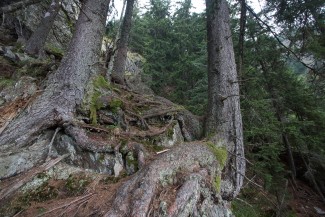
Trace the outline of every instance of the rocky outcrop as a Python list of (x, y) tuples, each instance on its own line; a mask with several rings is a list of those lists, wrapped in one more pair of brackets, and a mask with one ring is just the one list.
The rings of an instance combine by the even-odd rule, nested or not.
[[(0, 42), (6, 43), (14, 42), (18, 41), (23, 43), (29, 38), (31, 34), (37, 27), (41, 20), (44, 15), (45, 11), (49, 4), (49, 1), (42, 1), (41, 3), (30, 5), (20, 10), (15, 11), (13, 14), (6, 14), (3, 23), (4, 25), (1, 27), (0, 32), (4, 32), (7, 33), (0, 36)], [(65, 50), (67, 47), (71, 39), (74, 26), (74, 24), (78, 16), (79, 10), (79, 1), (68, 0), (64, 0), (62, 4), (62, 8), (59, 13), (59, 15), (55, 21), (51, 32), (47, 40), (47, 46), (51, 48), (54, 47), (57, 49)]]
[(154, 93), (146, 84), (144, 78), (143, 70), (142, 70), (145, 59), (140, 55), (135, 53), (129, 52), (128, 52), (125, 69), (125, 79), (128, 86), (133, 90), (140, 93), (147, 94), (154, 94)]

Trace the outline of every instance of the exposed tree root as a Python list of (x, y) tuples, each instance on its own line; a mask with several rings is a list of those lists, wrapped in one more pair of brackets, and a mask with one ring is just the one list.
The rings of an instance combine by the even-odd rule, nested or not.
[[(105, 216), (147, 216), (151, 209), (151, 205), (158, 192), (157, 189), (162, 186), (171, 185), (175, 182), (177, 182), (177, 173), (181, 172), (185, 172), (189, 174), (199, 172), (200, 176), (205, 184), (210, 186), (214, 177), (215, 177), (218, 163), (214, 156), (204, 144), (196, 143), (188, 143), (175, 148), (169, 152), (163, 154), (158, 158), (142, 169), (120, 187), (117, 191), (109, 210)], [(194, 183), (190, 181), (177, 191), (177, 197), (169, 211), (170, 216), (177, 216), (176, 212), (184, 210), (188, 210), (192, 211), (195, 207), (199, 200), (195, 200), (190, 209), (185, 206), (187, 206), (192, 194), (200, 194), (193, 192), (198, 189), (191, 188), (192, 186), (199, 183), (199, 178), (198, 181)], [(201, 175), (200, 171), (205, 171)], [(187, 193), (184, 191), (190, 191)]]
[(77, 144), (81, 149), (93, 152), (108, 152), (112, 153), (113, 151), (111, 146), (108, 146), (108, 142), (104, 140), (102, 140), (102, 141), (97, 138), (95, 139), (90, 138), (83, 129), (70, 125), (65, 128), (65, 132), (69, 135), (75, 140)]

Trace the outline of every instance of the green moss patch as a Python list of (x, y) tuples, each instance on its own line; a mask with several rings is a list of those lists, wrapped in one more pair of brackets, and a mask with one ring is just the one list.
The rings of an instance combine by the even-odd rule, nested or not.
[(60, 59), (62, 59), (64, 55), (64, 51), (62, 49), (55, 46), (51, 44), (47, 44), (49, 45), (46, 45), (45, 50), (47, 53), (51, 54)]
[(68, 195), (74, 196), (81, 195), (85, 191), (87, 186), (90, 184), (91, 180), (89, 177), (81, 175), (78, 176), (70, 175), (66, 181), (65, 184), (65, 190), (67, 191)]
[(13, 85), (15, 81), (11, 79), (7, 79), (3, 78), (0, 77), (0, 90), (1, 90), (6, 87), (9, 86)]
[(97, 110), (99, 110), (103, 106), (99, 101), (100, 93), (96, 91), (95, 91), (92, 96), (91, 98), (90, 107), (89, 106), (90, 112), (90, 119), (92, 124), (96, 125), (97, 123)]
[(103, 76), (100, 75), (98, 76), (95, 78), (94, 77), (93, 83), (95, 88), (101, 88), (111, 90), (112, 88), (111, 86), (106, 80)]
[(118, 109), (122, 107), (123, 106), (123, 102), (119, 99), (115, 98), (114, 100), (113, 98), (109, 104), (110, 110), (115, 113), (119, 110)]
[(93, 79), (94, 91), (91, 97), (90, 102), (90, 108), (89, 106), (90, 114), (90, 119), (92, 124), (96, 125), (97, 123), (97, 111), (102, 108), (103, 108), (104, 105), (101, 103), (99, 99), (101, 95), (101, 91), (102, 89), (106, 90), (110, 90), (111, 88), (110, 84), (109, 84), (103, 76), (97, 76), (97, 77)]
[(219, 193), (221, 188), (221, 176), (219, 175), (220, 176), (216, 176), (214, 184), (215, 189), (217, 190), (215, 191)]
[(19, 201), (26, 205), (30, 203), (31, 201), (42, 202), (52, 199), (56, 198), (58, 195), (58, 190), (53, 186), (49, 185), (49, 184), (47, 181), (40, 186), (34, 190), (26, 192), (25, 194), (20, 197)]
[(227, 159), (228, 155), (227, 151), (225, 147), (219, 147), (214, 144), (210, 142), (205, 143), (207, 144), (207, 145), (213, 153), (219, 162), (221, 166), (221, 169), (222, 167), (223, 169), (226, 164)]

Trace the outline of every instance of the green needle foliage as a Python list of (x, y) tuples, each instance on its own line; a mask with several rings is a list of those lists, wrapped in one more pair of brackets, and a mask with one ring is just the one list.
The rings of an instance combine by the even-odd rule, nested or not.
[[(284, 189), (286, 179), (291, 179), (293, 174), (289, 166), (288, 145), (291, 149), (292, 155), (297, 172), (297, 178), (311, 179), (303, 175), (310, 170), (319, 184), (325, 181), (323, 176), (325, 161), (325, 83), (324, 62), (325, 58), (324, 29), (324, 1), (268, 0), (262, 13), (274, 18), (275, 22), (270, 24), (277, 26), (276, 36), (262, 23), (251, 14), (247, 12), (247, 18), (244, 45), (243, 73), (240, 80), (241, 90), (241, 106), (243, 118), (246, 155), (253, 164), (250, 168), (250, 172), (258, 175), (263, 181), (265, 189), (276, 195)], [(150, 86), (155, 92), (176, 102), (198, 115), (204, 115), (207, 104), (207, 72), (206, 31), (205, 14), (190, 13), (191, 1), (185, 0), (177, 3), (176, 10), (172, 10), (171, 1), (167, 0), (151, 0), (149, 8), (143, 15), (137, 9), (131, 34), (130, 49), (135, 52), (140, 53), (146, 60), (144, 71), (148, 78)], [(239, 37), (239, 8), (238, 4), (231, 5), (232, 15), (233, 41), (238, 54), (237, 42)], [(303, 159), (307, 163), (309, 168), (303, 163)], [(280, 45), (279, 40), (287, 46)]]

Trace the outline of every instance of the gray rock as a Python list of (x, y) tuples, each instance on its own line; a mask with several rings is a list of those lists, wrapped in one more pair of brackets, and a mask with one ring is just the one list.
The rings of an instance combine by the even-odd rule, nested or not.
[(114, 176), (117, 177), (121, 174), (120, 173), (123, 169), (123, 163), (122, 154), (118, 152), (117, 152), (115, 156), (114, 169)]
[(3, 50), (3, 56), (12, 61), (15, 62), (18, 60), (17, 56), (12, 52), (11, 47), (5, 47)]
[(129, 175), (134, 174), (136, 171), (138, 166), (136, 165), (138, 164), (137, 161), (133, 155), (133, 153), (132, 152), (128, 152), (126, 156), (126, 161), (125, 165), (126, 173)]
[[(87, 169), (95, 172), (112, 175), (114, 174), (114, 168), (117, 161), (112, 148), (112, 153), (102, 153), (82, 150), (78, 147), (73, 139), (66, 135), (58, 135), (56, 140), (54, 144), (54, 148), (60, 156), (61, 155), (66, 154), (70, 154), (69, 158), (66, 159), (66, 163), (73, 166), (79, 167), (83, 169)], [(122, 162), (122, 168), (123, 166), (123, 160)], [(118, 161), (119, 162), (122, 160)]]
[(179, 125), (178, 122), (175, 122), (174, 126), (167, 130), (164, 134), (160, 135), (158, 141), (157, 145), (166, 148), (170, 148), (174, 146), (183, 142), (184, 142), (184, 139)]
[(14, 86), (9, 86), (0, 92), (0, 97), (2, 97), (6, 102), (10, 102), (16, 99), (21, 98), (27, 98), (32, 96), (36, 93), (37, 89), (37, 86), (34, 78), (26, 76), (23, 76), (18, 80)]
[(177, 113), (176, 118), (179, 122), (183, 136), (184, 136), (185, 141), (192, 141), (197, 140), (201, 138), (203, 133), (203, 129), (202, 124), (198, 118), (188, 111), (186, 110), (184, 110)]
[(135, 53), (129, 52), (128, 53), (126, 62), (125, 73), (125, 79), (129, 87), (134, 91), (144, 94), (150, 94), (148, 95), (155, 94), (143, 80), (143, 73), (142, 68), (145, 61), (143, 57), (140, 55)]
[(31, 59), (31, 57), (24, 53), (17, 53), (15, 54), (18, 62), (19, 60), (20, 62), (23, 61), (29, 61), (33, 59), (32, 57)]
[[(16, 40), (18, 35), (18, 42), (25, 43), (31, 35), (33, 31), (35, 31), (44, 16), (45, 12), (49, 5), (50, 1), (43, 1), (38, 4), (33, 4), (16, 11), (11, 15), (6, 15), (3, 27), (5, 30), (2, 31), (8, 31), (11, 33), (5, 35), (14, 35), (15, 37), (8, 38), (0, 37), (0, 41), (10, 42)], [(72, 35), (74, 23), (76, 22), (79, 13), (78, 0), (63, 0), (62, 5), (64, 10), (60, 10), (49, 35), (46, 42), (47, 46), (52, 46), (64, 50), (68, 47)]]
[(22, 172), (28, 170), (44, 161), (47, 155), (48, 148), (47, 146), (49, 143), (52, 135), (49, 131), (40, 137), (33, 145), (17, 150), (13, 147), (9, 148), (5, 152), (0, 154), (0, 179), (6, 178)]
[(0, 98), (0, 106), (1, 106), (7, 101), (1, 97)]

